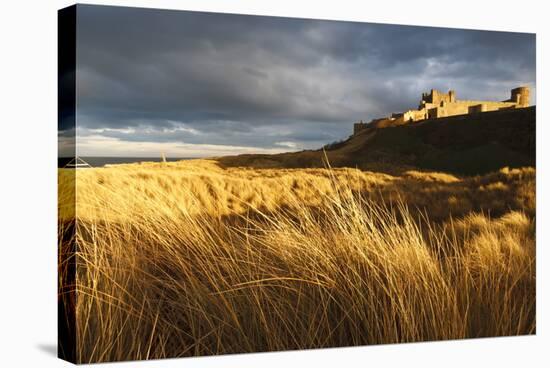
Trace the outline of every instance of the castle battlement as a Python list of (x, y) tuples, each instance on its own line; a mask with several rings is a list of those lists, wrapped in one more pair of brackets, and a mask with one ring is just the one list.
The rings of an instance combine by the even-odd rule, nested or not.
[(367, 127), (381, 128), (413, 123), (428, 119), (435, 119), (443, 117), (508, 109), (522, 108), (530, 106), (530, 92), (528, 87), (523, 86), (512, 89), (510, 99), (502, 101), (462, 100), (457, 100), (455, 91), (451, 90), (446, 93), (433, 89), (430, 92), (422, 93), (421, 100), (417, 109), (398, 113), (393, 113), (388, 117), (374, 119), (368, 123), (359, 122), (354, 124), (354, 135)]

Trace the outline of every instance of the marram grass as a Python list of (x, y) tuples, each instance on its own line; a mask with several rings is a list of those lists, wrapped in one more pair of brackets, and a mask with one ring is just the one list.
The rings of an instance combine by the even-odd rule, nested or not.
[[(506, 170), (480, 177), (460, 178), (448, 174), (411, 172), (397, 176), (346, 169), (309, 169), (281, 170), (221, 169), (212, 161), (191, 161), (179, 163), (128, 165), (82, 170), (76, 172), (76, 188), (67, 185), (68, 172), (60, 170), (60, 203), (76, 192), (77, 234), (77, 361), (91, 362), (330, 347), (530, 334), (535, 332), (535, 173), (533, 168)], [(71, 217), (70, 209), (60, 207), (60, 225)]]

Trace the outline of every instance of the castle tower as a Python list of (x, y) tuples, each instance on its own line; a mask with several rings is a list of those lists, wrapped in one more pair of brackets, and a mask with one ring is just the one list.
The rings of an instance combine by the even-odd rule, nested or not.
[(518, 107), (528, 107), (530, 103), (530, 92), (528, 87), (522, 86), (524, 87), (518, 87), (511, 90), (511, 97), (510, 101), (512, 102), (516, 102), (518, 105)]
[(448, 102), (452, 103), (456, 102), (456, 94), (454, 90), (449, 90), (448, 92), (449, 100)]

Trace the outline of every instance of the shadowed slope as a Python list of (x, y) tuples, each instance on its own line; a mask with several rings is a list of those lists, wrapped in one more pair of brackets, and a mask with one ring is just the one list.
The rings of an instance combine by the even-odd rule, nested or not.
[[(341, 143), (331, 145), (325, 151), (329, 161), (333, 167), (355, 167), (365, 170), (379, 171), (396, 174), (412, 169), (434, 170), (469, 175), (481, 174), (497, 170), (505, 166), (512, 167), (535, 166), (535, 135), (536, 107), (488, 112), (428, 120), (418, 123), (381, 129), (367, 129)], [(305, 151), (272, 155), (256, 155), (250, 154), (217, 158), (221, 165), (225, 167), (283, 168), (305, 168), (324, 167), (324, 150), (307, 150)]]

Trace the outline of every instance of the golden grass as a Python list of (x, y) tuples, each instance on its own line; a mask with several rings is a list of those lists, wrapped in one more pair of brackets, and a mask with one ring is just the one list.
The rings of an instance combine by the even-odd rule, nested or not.
[[(535, 169), (506, 169), (481, 177), (462, 178), (442, 173), (408, 172), (400, 176), (346, 169), (255, 170), (242, 168), (222, 169), (212, 161), (195, 161), (159, 164), (136, 164), (76, 171), (78, 257), (76, 317), (77, 325), (77, 361), (88, 362), (295, 349), (526, 334), (535, 332)], [(75, 190), (68, 185), (69, 171), (60, 170), (60, 202), (69, 201)], [(72, 215), (68, 208), (60, 208), (60, 224), (69, 221)]]

